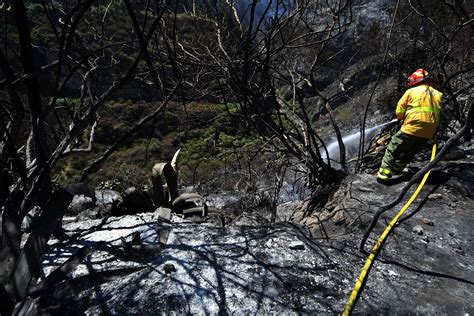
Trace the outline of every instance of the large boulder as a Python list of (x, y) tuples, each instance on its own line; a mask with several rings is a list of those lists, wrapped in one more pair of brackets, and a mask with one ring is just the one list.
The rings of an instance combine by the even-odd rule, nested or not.
[(102, 217), (110, 216), (113, 214), (117, 214), (123, 211), (124, 203), (123, 199), (119, 192), (111, 190), (99, 190), (95, 192), (97, 201), (96, 202), (96, 209), (99, 216)]
[(84, 182), (79, 183), (74, 183), (66, 186), (65, 190), (72, 195), (73, 195), (73, 199), (68, 208), (66, 212), (70, 214), (77, 215), (86, 210), (90, 209), (95, 206), (96, 199), (94, 191), (90, 185)]
[(74, 195), (73, 199), (67, 210), (67, 213), (75, 215), (77, 215), (89, 209), (94, 208), (95, 204), (92, 198), (84, 195)]

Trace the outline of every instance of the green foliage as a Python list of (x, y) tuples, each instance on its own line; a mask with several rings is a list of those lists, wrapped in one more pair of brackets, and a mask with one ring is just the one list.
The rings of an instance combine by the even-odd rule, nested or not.
[(31, 36), (32, 44), (36, 46), (43, 47), (49, 49), (53, 49), (57, 47), (56, 43), (55, 45), (56, 39), (53, 30), (45, 14), (42, 5), (38, 3), (26, 3), (26, 7), (28, 14), (30, 18)]
[[(180, 35), (180, 40), (186, 45), (194, 45), (194, 47), (204, 45), (208, 46), (215, 45), (215, 41), (213, 37), (215, 35), (212, 23), (203, 19), (200, 19), (191, 15), (187, 13), (181, 13), (176, 16), (177, 21), (176, 26), (176, 33)], [(175, 18), (172, 15), (171, 18)]]
[(113, 181), (116, 188), (123, 190), (131, 186), (144, 186), (148, 184), (151, 170), (154, 163), (162, 160), (160, 154), (161, 153), (160, 146), (155, 140), (137, 139), (129, 146), (125, 146), (120, 148), (103, 164), (101, 168), (94, 176), (94, 183), (103, 184), (109, 181)]
[[(254, 136), (240, 126), (239, 120), (231, 115), (237, 112), (237, 105), (233, 104), (228, 105), (197, 102), (185, 105), (171, 103), (167, 109), (156, 121), (146, 126), (127, 140), (121, 147), (116, 150), (92, 177), (92, 183), (98, 185), (102, 188), (124, 189), (130, 186), (141, 186), (148, 185), (152, 166), (157, 162), (169, 162), (177, 148), (182, 148), (178, 161), (181, 168), (180, 182), (189, 184), (196, 176), (203, 177), (204, 181), (208, 181), (214, 172), (218, 172), (228, 162), (233, 160), (232, 156), (252, 148), (256, 143)], [(59, 182), (66, 183), (78, 180), (82, 171), (106, 149), (134, 126), (138, 121), (157, 107), (158, 103), (133, 102), (128, 100), (115, 100), (107, 102), (99, 112), (99, 123), (96, 129), (95, 140), (92, 153), (84, 153), (64, 158), (60, 167), (55, 172)], [(71, 108), (77, 105), (78, 99), (64, 99), (57, 100), (58, 105), (68, 104)]]
[(96, 189), (99, 190), (111, 190), (120, 191), (122, 188), (123, 187), (121, 182), (117, 179), (113, 179), (109, 180), (99, 181), (96, 186)]
[(225, 106), (221, 104), (196, 104), (193, 108), (193, 113), (202, 115), (207, 111), (210, 116), (210, 120), (201, 125), (183, 129), (177, 135), (178, 142), (177, 146), (182, 148), (181, 158), (184, 163), (195, 164), (201, 160), (214, 160), (222, 163), (222, 160), (231, 153), (240, 148), (251, 146), (255, 141), (251, 134), (250, 136), (247, 130), (242, 129), (237, 122), (228, 115), (236, 112), (236, 105), (228, 105), (229, 113), (227, 111)]

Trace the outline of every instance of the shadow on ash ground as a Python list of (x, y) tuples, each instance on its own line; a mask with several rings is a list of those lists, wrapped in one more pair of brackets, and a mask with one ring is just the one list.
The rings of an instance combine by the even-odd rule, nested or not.
[[(92, 255), (72, 273), (72, 277), (123, 267), (142, 267), (142, 270), (84, 289), (76, 288), (70, 296), (65, 295), (48, 309), (52, 313), (81, 314), (85, 313), (150, 314), (158, 312), (248, 314), (295, 312), (300, 313), (341, 312), (366, 259), (357, 251), (359, 240), (371, 214), (399, 192), (404, 183), (388, 187), (375, 183), (373, 175), (364, 174), (347, 177), (344, 194), (336, 194), (339, 210), (345, 211), (344, 220), (336, 223), (326, 222), (327, 233), (333, 236), (329, 241), (311, 238), (308, 229), (292, 223), (281, 223), (261, 227), (249, 226), (221, 228), (178, 221), (168, 224), (158, 223), (153, 213), (109, 219), (104, 223), (99, 220), (65, 225), (67, 232), (76, 234), (76, 242), (65, 244), (53, 241), (48, 255), (44, 257), (44, 276), (61, 262), (64, 252), (71, 253), (85, 244), (94, 249)], [(424, 197), (430, 194), (421, 210), (399, 225), (386, 244), (381, 259), (389, 262), (376, 262), (355, 312), (368, 313), (398, 313), (473, 314), (474, 288), (473, 250), (474, 168), (471, 162), (448, 170), (442, 168), (434, 172), (430, 182), (410, 210), (415, 210)], [(122, 250), (120, 236), (129, 240), (135, 231), (140, 231), (144, 244), (157, 245), (160, 234), (170, 231), (166, 248), (159, 254), (126, 255)], [(394, 215), (394, 209), (379, 223), (371, 243), (383, 228), (382, 224)], [(311, 233), (317, 237), (317, 229)]]

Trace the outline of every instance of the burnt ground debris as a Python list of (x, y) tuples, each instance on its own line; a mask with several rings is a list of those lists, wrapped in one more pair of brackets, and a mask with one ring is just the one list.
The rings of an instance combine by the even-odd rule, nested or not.
[[(387, 186), (377, 183), (373, 174), (349, 175), (340, 189), (344, 194), (335, 194), (332, 203), (339, 204), (340, 218), (321, 215), (322, 225), (316, 225), (311, 229), (299, 224), (283, 222), (272, 225), (221, 227), (193, 223), (175, 216), (171, 223), (159, 223), (154, 213), (147, 213), (80, 222), (72, 221), (63, 225), (67, 234), (75, 237), (68, 242), (50, 240), (50, 249), (43, 259), (43, 275), (47, 274), (78, 249), (87, 245), (93, 249), (92, 254), (68, 276), (73, 279), (93, 273), (134, 268), (138, 270), (89, 283), (71, 292), (57, 290), (41, 297), (47, 311), (54, 314), (65, 313), (137, 313), (146, 314), (158, 311), (193, 313), (247, 313), (294, 312), (303, 313), (326, 312), (341, 312), (366, 258), (357, 250), (360, 237), (373, 212), (399, 191), (403, 183)], [(470, 314), (474, 312), (474, 279), (472, 233), (474, 201), (472, 186), (474, 167), (471, 161), (467, 160), (440, 166), (433, 177), (409, 211), (407, 219), (400, 222), (386, 244), (370, 275), (355, 312), (370, 313), (429, 313)], [(138, 230), (143, 244), (157, 246), (155, 254), (148, 252), (126, 254), (120, 244), (121, 236), (129, 242)], [(398, 208), (384, 214), (368, 242), (373, 243)], [(166, 231), (169, 235), (165, 246), (159, 239)], [(322, 239), (321, 226), (325, 227), (329, 240)], [(54, 293), (67, 293), (55, 298)], [(296, 242), (304, 246), (293, 247)]]

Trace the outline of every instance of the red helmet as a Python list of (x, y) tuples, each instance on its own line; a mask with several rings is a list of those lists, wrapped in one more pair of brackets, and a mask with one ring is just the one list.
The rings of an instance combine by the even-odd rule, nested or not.
[(408, 85), (410, 86), (414, 86), (429, 79), (429, 75), (428, 72), (423, 69), (417, 69), (414, 73), (409, 76), (408, 81)]

